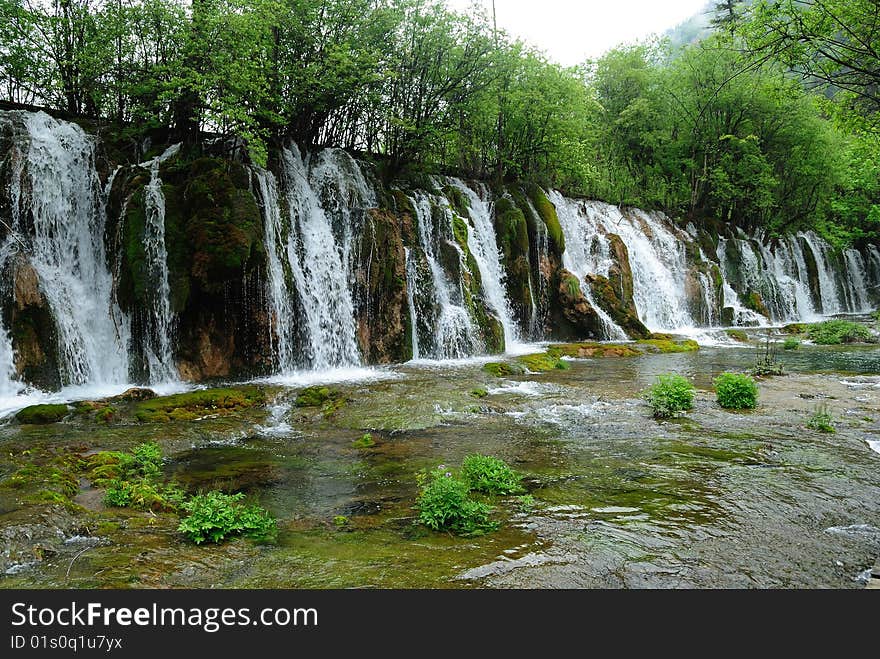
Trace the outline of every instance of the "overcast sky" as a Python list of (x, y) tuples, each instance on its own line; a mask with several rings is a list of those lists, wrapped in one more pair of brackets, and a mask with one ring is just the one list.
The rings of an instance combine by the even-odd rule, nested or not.
[[(655, 33), (660, 34), (701, 10), (707, 4), (705, 0), (495, 0), (497, 19), (500, 27), (545, 51), (553, 59), (565, 65), (573, 65), (599, 55), (620, 43), (636, 41)], [(445, 0), (454, 9), (466, 9), (473, 0)], [(490, 10), (492, 0), (477, 0)]]

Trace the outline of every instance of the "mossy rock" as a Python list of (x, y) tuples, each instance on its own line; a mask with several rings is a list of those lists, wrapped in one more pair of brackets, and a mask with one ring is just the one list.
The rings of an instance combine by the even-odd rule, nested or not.
[(521, 365), (516, 363), (498, 362), (491, 362), (483, 365), (483, 371), (495, 377), (506, 377), (514, 375), (521, 375), (525, 373), (525, 368)]
[(522, 356), (517, 359), (523, 365), (532, 373), (549, 372), (555, 370), (569, 370), (570, 364), (556, 355), (546, 352)]
[(589, 358), (620, 357), (632, 357), (642, 355), (640, 351), (634, 348), (629, 344), (616, 344), (592, 342), (580, 342), (576, 343), (559, 344), (548, 347), (548, 353), (558, 357), (565, 356), (582, 359)]
[(470, 395), (475, 398), (480, 399), (486, 398), (489, 395), (487, 390), (483, 388), (476, 388), (470, 391)]
[(298, 393), (295, 402), (296, 407), (319, 407), (332, 400), (337, 398), (341, 395), (337, 390), (324, 386), (312, 386), (304, 389)]
[(638, 317), (635, 306), (630, 296), (630, 303), (626, 302), (620, 297), (609, 279), (600, 275), (590, 275), (588, 279), (594, 300), (612, 319), (620, 328), (624, 330), (629, 338), (644, 339), (651, 334)]
[(743, 304), (746, 308), (769, 318), (770, 314), (768, 309), (766, 306), (760, 293), (753, 290), (746, 295)]
[(41, 404), (29, 406), (16, 413), (15, 417), (18, 422), (23, 424), (40, 425), (55, 423), (60, 421), (70, 413), (69, 407), (65, 404)]
[(547, 227), (550, 240), (550, 246), (552, 251), (557, 257), (561, 258), (565, 250), (565, 242), (564, 237), (555, 207), (540, 187), (536, 186), (532, 186), (529, 190), (529, 197), (541, 219)]
[(746, 332), (742, 330), (736, 329), (728, 329), (724, 331), (729, 337), (739, 342), (744, 343), (748, 342), (749, 338)]
[(451, 185), (446, 185), (443, 190), (444, 195), (450, 203), (453, 210), (459, 215), (463, 217), (469, 217), (470, 209), (468, 200), (466, 196), (461, 190), (456, 187)]
[(207, 389), (161, 397), (137, 403), (134, 409), (134, 417), (144, 423), (166, 422), (174, 420), (194, 420), (209, 413), (227, 415), (264, 403), (266, 398), (263, 390), (256, 387), (244, 387), (225, 389)]
[(689, 339), (681, 341), (676, 341), (669, 339), (654, 339), (639, 340), (636, 345), (644, 346), (648, 352), (659, 353), (684, 353), (698, 351), (700, 346), (695, 340)]
[(781, 331), (786, 334), (795, 335), (800, 335), (805, 333), (810, 325), (803, 323), (793, 323), (784, 326)]

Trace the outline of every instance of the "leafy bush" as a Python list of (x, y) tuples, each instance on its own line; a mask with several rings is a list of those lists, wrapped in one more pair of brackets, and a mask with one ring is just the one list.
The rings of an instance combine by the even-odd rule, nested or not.
[(111, 481), (107, 488), (103, 501), (109, 506), (139, 508), (157, 511), (174, 511), (182, 506), (186, 496), (185, 492), (175, 483), (165, 484), (145, 479), (137, 481), (123, 480), (119, 479)]
[(461, 535), (473, 535), (496, 529), (497, 525), (489, 520), (491, 509), (488, 505), (471, 499), (469, 484), (456, 477), (443, 466), (420, 478), (423, 486), (419, 495), (416, 506), (419, 511), (419, 522), (427, 527), (437, 531), (448, 531)]
[(107, 487), (104, 500), (108, 506), (141, 508), (155, 510), (175, 510), (184, 502), (185, 494), (179, 486), (173, 483), (163, 483), (161, 477), (162, 454), (160, 446), (153, 441), (137, 445), (130, 453), (111, 451), (98, 453), (89, 458), (89, 476), (94, 484), (99, 487)]
[(786, 351), (798, 350), (801, 344), (800, 340), (794, 337), (787, 337), (783, 343), (783, 349)]
[(727, 372), (722, 374), (714, 380), (717, 401), (724, 409), (752, 409), (757, 406), (758, 388), (753, 378), (747, 375)]
[(815, 410), (807, 422), (807, 427), (818, 432), (829, 433), (835, 433), (836, 429), (833, 423), (833, 418), (827, 406), (820, 404)]
[(494, 457), (475, 454), (466, 457), (462, 462), (461, 477), (471, 490), (491, 494), (507, 495), (520, 493), (524, 491), (521, 482), (521, 477), (508, 465), (502, 460)]
[(190, 514), (181, 521), (178, 528), (188, 539), (197, 544), (207, 541), (218, 543), (231, 536), (243, 536), (260, 541), (272, 540), (277, 534), (277, 522), (268, 511), (256, 505), (245, 505), (240, 502), (244, 499), (244, 493), (226, 494), (216, 491), (211, 491), (194, 497), (181, 507)]
[(827, 345), (835, 345), (844, 343), (873, 342), (875, 338), (867, 327), (850, 321), (842, 320), (830, 320), (808, 327), (807, 332), (808, 338), (816, 344)]
[(646, 393), (646, 399), (653, 409), (654, 417), (660, 419), (673, 417), (682, 412), (693, 408), (694, 389), (692, 384), (684, 377), (672, 374), (659, 375), (655, 382)]

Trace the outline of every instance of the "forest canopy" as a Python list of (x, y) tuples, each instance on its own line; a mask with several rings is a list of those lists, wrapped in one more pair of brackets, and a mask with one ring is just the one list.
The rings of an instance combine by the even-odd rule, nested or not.
[(578, 67), (563, 67), (493, 26), (492, 18), (477, 7), (466, 13), (451, 12), (442, 2), (425, 0), (0, 0), (0, 99), (123, 124), (141, 132), (167, 127), (176, 139), (198, 146), (207, 133), (244, 138), (255, 161), (264, 165), (273, 146), (292, 140), (305, 147), (336, 146), (380, 157), (388, 173), (447, 171), (496, 181), (513, 180), (561, 188), (568, 194), (663, 210), (694, 222), (728, 222), (773, 234), (812, 228), (839, 244), (878, 237), (880, 219), (880, 132), (877, 128), (879, 63), (875, 35), (880, 27), (876, 1), (836, 0), (711, 3), (713, 32), (709, 37), (679, 49), (661, 41), (622, 46)]

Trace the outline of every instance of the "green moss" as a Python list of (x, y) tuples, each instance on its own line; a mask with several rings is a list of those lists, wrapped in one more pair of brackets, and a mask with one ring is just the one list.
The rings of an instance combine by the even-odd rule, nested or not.
[(363, 449), (374, 447), (376, 443), (371, 434), (367, 433), (360, 438), (352, 442), (352, 445), (354, 448)]
[(737, 341), (745, 343), (749, 341), (748, 335), (745, 331), (737, 329), (728, 329), (724, 331), (728, 336)]
[(402, 190), (394, 189), (391, 193), (394, 203), (396, 212), (401, 213), (407, 213), (414, 219), (417, 217), (411, 200)]
[(529, 196), (541, 219), (547, 227), (553, 253), (560, 258), (565, 250), (565, 241), (555, 206), (550, 201), (540, 187), (536, 186), (532, 186), (529, 191)]
[(469, 217), (469, 203), (467, 198), (461, 190), (454, 186), (448, 185), (442, 190), (445, 196), (449, 201), (454, 211), (459, 215), (463, 217)]
[(677, 341), (666, 339), (653, 339), (639, 340), (636, 344), (647, 347), (650, 352), (665, 353), (682, 353), (698, 351), (700, 347), (696, 341), (689, 339), (682, 341)]
[(265, 394), (262, 389), (255, 387), (243, 387), (231, 389), (213, 389), (201, 390), (157, 398), (137, 403), (134, 408), (134, 416), (143, 423), (166, 422), (173, 420), (193, 420), (208, 414), (228, 415), (265, 402)]
[(802, 323), (794, 323), (786, 325), (782, 329), (782, 331), (787, 334), (797, 335), (798, 334), (804, 334), (809, 326), (808, 324)]
[(318, 407), (331, 400), (339, 395), (337, 391), (328, 387), (322, 386), (313, 386), (302, 390), (298, 394), (295, 403), (296, 407)]
[(563, 276), (563, 283), (568, 293), (571, 298), (577, 298), (582, 294), (580, 286), (580, 280), (575, 276), (566, 272)]
[(111, 422), (114, 418), (116, 413), (116, 409), (111, 406), (107, 406), (98, 410), (95, 414), (95, 419), (102, 423), (107, 423)]
[(509, 258), (528, 253), (529, 247), (527, 223), (523, 212), (510, 198), (502, 197), (495, 202), (495, 222), (500, 246), (505, 255)]
[(556, 355), (547, 352), (518, 357), (518, 361), (523, 365), (531, 372), (536, 373), (557, 370), (569, 370), (570, 364)]
[(489, 395), (487, 390), (483, 388), (476, 388), (470, 391), (470, 395), (476, 398), (481, 399), (485, 398)]
[(642, 354), (639, 350), (635, 349), (631, 344), (614, 344), (591, 342), (582, 342), (578, 343), (559, 344), (548, 347), (548, 353), (552, 355), (560, 356), (564, 355), (573, 358), (631, 357), (638, 356)]
[(24, 424), (33, 424), (35, 425), (57, 423), (70, 413), (67, 405), (63, 404), (42, 404), (40, 405), (33, 405), (25, 408), (16, 413), (15, 417), (18, 422)]
[(495, 377), (507, 377), (513, 375), (521, 375), (525, 373), (525, 369), (520, 364), (503, 362), (491, 362), (483, 365), (483, 371)]
[(756, 312), (769, 318), (770, 314), (765, 304), (760, 293), (756, 291), (750, 291), (745, 297), (743, 304), (746, 308)]

